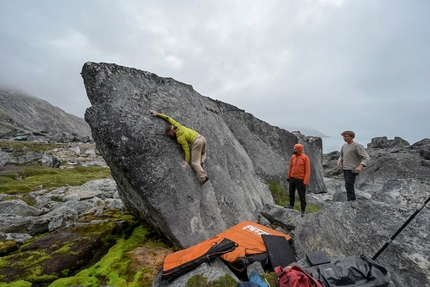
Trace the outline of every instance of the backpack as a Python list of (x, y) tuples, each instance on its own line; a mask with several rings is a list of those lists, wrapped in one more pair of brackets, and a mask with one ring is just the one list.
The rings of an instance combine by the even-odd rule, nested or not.
[(287, 266), (284, 270), (281, 266), (277, 266), (274, 270), (277, 275), (277, 286), (280, 287), (324, 287), (323, 282), (314, 278), (301, 268), (295, 264), (291, 266)]

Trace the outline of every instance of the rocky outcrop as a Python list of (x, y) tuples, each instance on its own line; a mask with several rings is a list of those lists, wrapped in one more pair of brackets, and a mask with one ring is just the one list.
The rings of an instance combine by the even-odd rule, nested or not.
[[(85, 217), (95, 214), (99, 215), (103, 215), (104, 211), (111, 209), (122, 210), (126, 209), (119, 197), (115, 181), (111, 179), (93, 180), (81, 186), (63, 187), (49, 191), (44, 189), (28, 193), (24, 195), (8, 195), (0, 194), (0, 239), (3, 241), (13, 241), (21, 244), (36, 235), (48, 232), (52, 232), (62, 227), (73, 226), (78, 222), (84, 221)], [(27, 205), (28, 200), (35, 203), (32, 205)]]
[[(106, 164), (95, 147), (95, 144), (87, 143), (85, 144), (81, 142), (77, 143), (61, 144), (55, 144), (56, 147), (51, 150), (43, 151), (27, 151), (21, 148), (11, 148), (8, 142), (0, 142), (0, 169), (7, 165), (12, 165), (16, 164), (20, 165), (25, 164), (31, 164), (54, 168), (62, 168), (66, 165), (71, 166), (76, 165), (87, 166), (91, 165), (106, 166)], [(62, 166), (62, 161), (65, 164)]]
[[(305, 153), (310, 156), (314, 172), (309, 185), (310, 192), (325, 192), (321, 163), (321, 138), (299, 136), (270, 125), (231, 105), (200, 95), (189, 85), (178, 82), (170, 78), (163, 78), (151, 73), (112, 64), (87, 62), (83, 67), (82, 74), (88, 97), (92, 105), (85, 113), (85, 119), (90, 125), (93, 138), (117, 182), (120, 195), (126, 206), (148, 220), (173, 242), (180, 247), (188, 247), (204, 240), (244, 220), (257, 221), (259, 212), (265, 204), (273, 204), (273, 199), (265, 182), (278, 181), (284, 184), (294, 144), (302, 141), (305, 145)], [(208, 157), (204, 167), (210, 179), (203, 187), (192, 169), (184, 170), (180, 167), (184, 157), (180, 145), (163, 135), (166, 122), (149, 114), (149, 108), (169, 115), (182, 124), (196, 130), (205, 136), (208, 142)]]
[(59, 108), (52, 105), (45, 101), (35, 97), (27, 95), (15, 90), (0, 88), (0, 138), (9, 139), (2, 134), (17, 136), (18, 135), (23, 136), (33, 134), (40, 135), (49, 134), (53, 135), (61, 133), (65, 133), (74, 134), (76, 137), (85, 139), (91, 136), (90, 129), (88, 125), (83, 119), (65, 112)]
[(0, 151), (0, 166), (4, 166), (8, 164), (19, 164), (38, 163), (43, 166), (48, 167), (57, 168), (62, 164), (59, 160), (51, 155), (46, 154), (37, 152), (29, 152), (23, 155), (15, 157), (11, 154), (12, 150), (10, 149), (6, 151)]
[[(320, 212), (306, 216), (296, 227), (294, 231), (294, 246), (299, 258), (304, 258), (307, 252), (322, 251), (331, 258), (341, 254), (348, 256), (364, 254), (371, 258), (399, 229), (402, 225), (417, 209), (422, 207), (425, 194), (416, 195), (412, 197), (405, 189), (402, 194), (398, 194), (398, 202), (404, 202), (408, 201), (408, 205), (387, 203), (373, 198), (369, 199), (361, 198), (354, 202), (327, 202)], [(377, 262), (389, 270), (389, 276), (396, 286), (428, 286), (430, 279), (428, 272), (430, 265), (430, 245), (428, 239), (430, 235), (430, 209), (427, 207), (422, 210), (381, 254), (377, 258)], [(385, 198), (390, 196), (388, 191), (378, 191), (380, 198)]]

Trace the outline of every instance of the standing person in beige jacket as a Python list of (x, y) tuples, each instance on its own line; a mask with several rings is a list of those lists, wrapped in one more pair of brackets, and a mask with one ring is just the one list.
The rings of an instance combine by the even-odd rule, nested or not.
[(345, 186), (347, 193), (347, 200), (352, 201), (356, 200), (355, 190), (354, 186), (356, 178), (362, 170), (368, 163), (370, 159), (368, 154), (362, 145), (354, 141), (355, 135), (354, 131), (345, 131), (341, 133), (345, 142), (341, 149), (339, 158), (337, 162), (338, 166), (343, 168), (345, 184)]

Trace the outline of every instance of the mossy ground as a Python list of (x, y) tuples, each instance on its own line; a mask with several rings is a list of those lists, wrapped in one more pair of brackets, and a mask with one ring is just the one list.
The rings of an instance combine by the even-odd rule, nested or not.
[[(135, 223), (130, 226), (131, 233), (118, 233), (114, 222), (95, 225), (88, 225), (80, 227), (75, 227), (40, 236), (23, 245), (18, 252), (0, 258), (0, 282), (0, 286), (42, 286), (100, 286), (104, 285), (117, 286), (149, 286), (162, 266), (166, 254), (172, 253), (174, 248), (158, 235), (150, 226), (143, 222)], [(83, 259), (93, 258), (88, 263)], [(77, 274), (76, 268), (80, 270)]]
[(238, 284), (235, 279), (233, 279), (230, 275), (226, 275), (222, 277), (217, 280), (212, 281), (208, 281), (207, 277), (206, 277), (202, 275), (196, 275), (192, 277), (191, 277), (186, 284), (185, 287), (236, 287)]
[(33, 283), (49, 283), (61, 277), (68, 276), (89, 264), (93, 264), (118, 240), (127, 236), (127, 230), (118, 230), (116, 223), (112, 222), (64, 228), (48, 234), (39, 236), (34, 238), (21, 247), (18, 251), (6, 256), (0, 258), (0, 282), (12, 282), (16, 280), (23, 280)]
[(164, 259), (166, 255), (173, 252), (172, 247), (161, 240), (157, 240), (150, 228), (138, 226), (130, 237), (118, 240), (117, 242), (99, 262), (71, 277), (58, 279), (51, 284), (50, 287), (60, 287), (81, 285), (90, 287), (95, 286), (108, 285), (118, 287), (145, 287), (150, 286), (156, 275), (162, 266)]
[[(65, 167), (72, 167), (63, 169), (44, 167), (40, 165), (32, 164), (9, 164), (5, 166), (0, 166), (0, 193), (7, 194), (17, 194), (29, 192), (43, 188), (50, 190), (64, 186), (78, 186), (95, 179), (112, 178), (109, 168), (98, 166), (89, 166), (87, 167), (78, 165), (66, 166)], [(59, 144), (52, 144), (21, 141), (0, 141), (0, 148), (13, 150), (10, 154), (15, 157), (21, 156), (31, 152), (45, 153), (62, 146)]]

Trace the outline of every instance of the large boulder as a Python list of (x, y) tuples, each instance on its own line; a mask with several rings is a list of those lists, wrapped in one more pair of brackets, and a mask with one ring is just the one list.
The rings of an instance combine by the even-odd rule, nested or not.
[[(356, 183), (358, 188), (376, 191), (380, 189), (390, 181), (405, 180), (405, 184), (401, 184), (402, 188), (412, 189), (417, 188), (422, 184), (426, 186), (430, 185), (429, 173), (430, 171), (430, 161), (423, 156), (423, 151), (430, 150), (430, 144), (429, 139), (425, 139), (410, 146), (407, 141), (395, 136), (394, 140), (389, 140), (385, 137), (373, 138), (367, 149), (371, 159), (369, 164), (360, 174)], [(414, 181), (418, 185), (412, 184), (407, 181)]]
[[(365, 254), (369, 257), (375, 256), (379, 250), (383, 251), (376, 258), (378, 263), (389, 269), (389, 276), (397, 286), (426, 286), (430, 280), (429, 270), (430, 266), (430, 246), (429, 241), (430, 211), (428, 207), (423, 209), (415, 217), (411, 217), (417, 209), (421, 208), (425, 199), (423, 194), (412, 199), (406, 190), (398, 194), (399, 201), (388, 203), (370, 199), (362, 199), (352, 202), (337, 202), (327, 203), (320, 212), (306, 216), (294, 230), (294, 246), (299, 258), (304, 258), (307, 252), (322, 251), (332, 258), (340, 254), (349, 256)], [(390, 238), (395, 235), (409, 218), (412, 219), (390, 244)], [(405, 202), (405, 198), (411, 199), (406, 206), (400, 202)], [(386, 192), (381, 191), (387, 198), (391, 195)], [(386, 248), (382, 249), (385, 243), (389, 243)]]
[[(82, 74), (88, 97), (92, 105), (85, 113), (85, 119), (90, 126), (98, 149), (109, 166), (125, 205), (148, 220), (173, 242), (183, 248), (197, 244), (244, 220), (257, 221), (259, 212), (265, 204), (273, 204), (273, 199), (266, 183), (270, 181), (278, 181), (286, 185), (285, 179), (294, 144), (301, 142), (305, 144), (305, 152), (311, 159), (313, 173), (309, 186), (310, 192), (325, 192), (321, 162), (322, 143), (320, 138), (298, 136), (280, 128), (272, 126), (233, 106), (201, 95), (194, 90), (192, 86), (148, 72), (113, 64), (88, 62), (83, 65)], [(181, 166), (184, 156), (181, 146), (163, 134), (167, 124), (160, 118), (155, 118), (149, 112), (151, 108), (170, 116), (185, 126), (195, 129), (206, 137), (208, 144), (205, 168), (210, 180), (202, 187), (193, 169), (183, 170)]]

